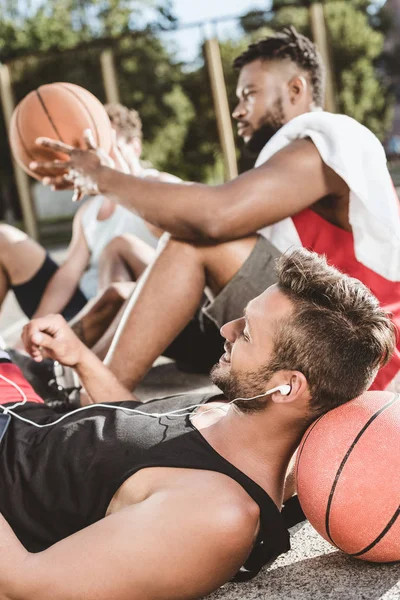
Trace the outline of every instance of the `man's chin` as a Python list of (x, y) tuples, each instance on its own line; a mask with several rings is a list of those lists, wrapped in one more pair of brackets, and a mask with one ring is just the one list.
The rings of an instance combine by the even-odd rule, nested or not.
[(212, 367), (210, 374), (210, 378), (213, 384), (223, 390), (224, 383), (229, 375), (229, 364), (222, 364), (219, 362)]
[(261, 151), (267, 143), (277, 132), (281, 127), (272, 126), (268, 125), (262, 125), (259, 129), (255, 131), (251, 137), (244, 138), (246, 152), (253, 157), (259, 155)]

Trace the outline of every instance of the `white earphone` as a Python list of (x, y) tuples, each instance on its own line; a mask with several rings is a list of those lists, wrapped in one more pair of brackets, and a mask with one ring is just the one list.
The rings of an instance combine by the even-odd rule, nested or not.
[(277, 387), (267, 391), (266, 394), (270, 394), (276, 391), (279, 391), (282, 395), (286, 396), (290, 394), (291, 390), (291, 385), (289, 384), (283, 384), (285, 385), (277, 386)]
[(268, 390), (263, 393), (253, 397), (247, 398), (236, 398), (227, 404), (231, 404), (239, 400), (241, 401), (252, 400), (260, 398), (271, 394), (275, 392), (279, 392), (283, 395), (286, 396), (290, 394), (291, 390), (291, 385), (289, 384), (282, 384), (284, 385), (277, 386), (273, 388)]
[[(0, 405), (0, 414), (8, 414), (16, 418), (37, 428), (45, 428), (50, 427), (66, 419), (70, 416), (79, 412), (89, 410), (95, 407), (101, 407), (113, 410), (118, 410), (126, 412), (154, 418), (160, 418), (166, 416), (174, 416), (178, 417), (189, 416), (193, 416), (192, 409), (204, 406), (204, 404), (197, 404), (175, 410), (165, 413), (149, 413), (134, 409), (128, 408), (121, 406), (115, 406), (108, 404), (93, 404), (81, 407), (63, 415), (53, 422), (44, 424), (38, 424), (14, 412), (14, 409), (28, 402), (28, 398), (22, 389), (15, 382), (0, 374), (0, 378), (16, 389), (21, 396), (21, 401), (16, 403), (9, 407)], [(240, 400), (245, 401), (260, 398), (275, 392), (279, 392), (286, 396), (290, 394), (292, 387), (288, 384), (284, 384), (273, 388), (259, 395), (248, 398), (236, 398), (227, 403), (226, 407)], [(200, 416), (205, 414), (209, 411), (205, 410)], [(208, 409), (213, 411), (213, 408)]]

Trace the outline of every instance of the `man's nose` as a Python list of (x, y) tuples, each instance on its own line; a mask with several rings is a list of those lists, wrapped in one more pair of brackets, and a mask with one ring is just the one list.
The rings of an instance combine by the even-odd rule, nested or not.
[(233, 320), (223, 325), (220, 330), (221, 336), (231, 343), (234, 343), (237, 338), (243, 330), (245, 325), (244, 318)]
[(246, 110), (242, 101), (239, 101), (239, 102), (232, 112), (232, 117), (237, 120), (238, 120), (242, 118), (247, 114), (246, 111)]

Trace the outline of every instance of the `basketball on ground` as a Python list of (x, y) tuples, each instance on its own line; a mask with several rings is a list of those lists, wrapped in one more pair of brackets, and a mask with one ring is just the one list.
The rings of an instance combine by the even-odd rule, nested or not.
[(298, 496), (304, 512), (311, 524), (327, 541), (353, 557), (374, 562), (392, 562), (400, 560), (400, 394), (373, 391), (366, 393), (358, 398), (327, 413), (315, 421), (306, 432), (299, 448), (296, 466)]
[(85, 129), (91, 129), (96, 142), (106, 153), (110, 152), (112, 141), (112, 131), (109, 118), (101, 102), (92, 94), (80, 86), (69, 83), (54, 83), (41, 86), (31, 92), (18, 104), (11, 119), (9, 136), (11, 149), (17, 162), (28, 174), (37, 179), (42, 177), (29, 169), (29, 162), (38, 161), (67, 160), (66, 154), (40, 148), (34, 143), (37, 137), (48, 137), (65, 143), (78, 148), (85, 148), (83, 133)]

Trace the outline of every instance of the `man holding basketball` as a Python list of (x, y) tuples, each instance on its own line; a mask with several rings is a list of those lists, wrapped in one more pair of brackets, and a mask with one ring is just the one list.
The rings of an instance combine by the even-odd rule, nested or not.
[(38, 361), (44, 352), (76, 370), (95, 404), (58, 418), (34, 393), (15, 366), (2, 355), (0, 365), (2, 448), (0, 455), (0, 596), (22, 600), (147, 600), (190, 599), (204, 596), (230, 579), (245, 580), (254, 576), (265, 564), (289, 549), (289, 537), (281, 510), (287, 465), (310, 421), (365, 391), (381, 365), (388, 361), (395, 346), (394, 326), (368, 288), (328, 266), (323, 258), (302, 249), (280, 259), (277, 272), (277, 283), (249, 303), (242, 317), (222, 327), (226, 351), (211, 373), (224, 395), (183, 395), (142, 404), (130, 400), (130, 393), (79, 340), (58, 314), (31, 321), (24, 329), (23, 337), (26, 348)]
[[(106, 360), (118, 379), (131, 389), (141, 380), (157, 356), (163, 353), (199, 369), (208, 369), (222, 351), (217, 329), (227, 320), (239, 317), (246, 303), (275, 281), (272, 265), (275, 258), (292, 247), (307, 247), (327, 256), (330, 263), (364, 282), (393, 314), (394, 321), (400, 325), (400, 226), (399, 203), (389, 176), (382, 146), (372, 133), (349, 117), (323, 112), (324, 74), (322, 62), (314, 44), (291, 28), (250, 46), (234, 63), (240, 74), (237, 89), (239, 102), (232, 115), (238, 122), (238, 131), (252, 152), (260, 153), (254, 169), (223, 185), (214, 187), (197, 184), (187, 187), (143, 181), (102, 165), (94, 150), (85, 151), (75, 150), (48, 140), (41, 141), (46, 148), (60, 149), (70, 154), (71, 160), (58, 168), (69, 169), (69, 179), (74, 181), (77, 199), (85, 193), (104, 192), (117, 198), (119, 202), (173, 235), (164, 244), (143, 285), (134, 293)], [(383, 389), (400, 369), (399, 348), (390, 363), (379, 374), (373, 387)], [(209, 298), (199, 316), (195, 316), (205, 288)], [(61, 176), (44, 182), (65, 187), (66, 181)], [(31, 165), (44, 175), (53, 164)]]
[[(152, 232), (141, 219), (102, 194), (88, 200), (77, 212), (73, 221), (73, 234), (64, 263), (59, 267), (42, 247), (19, 230), (9, 225), (0, 225), (0, 307), (9, 289), (13, 291), (21, 308), (29, 318), (41, 316), (51, 313), (61, 313), (68, 320), (76, 316), (88, 301), (96, 297), (99, 291), (106, 291), (103, 297), (93, 305), (93, 319), (105, 319), (108, 313), (115, 314), (123, 299), (121, 287), (111, 286), (113, 282), (136, 281), (153, 258), (160, 233), (150, 226)], [(165, 181), (181, 181), (174, 176), (143, 167), (140, 159), (142, 151), (142, 123), (138, 112), (118, 104), (110, 104), (105, 107), (128, 171), (136, 176)]]

